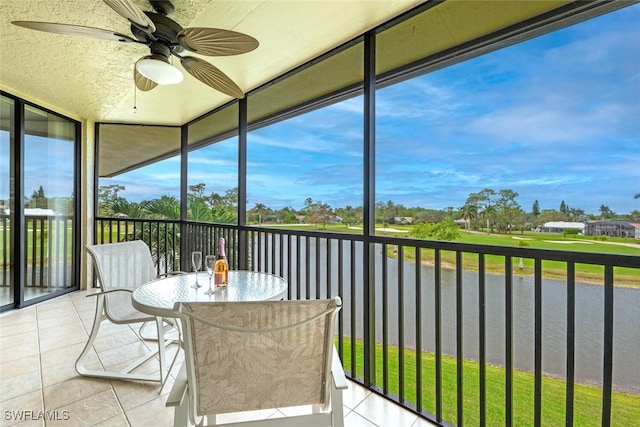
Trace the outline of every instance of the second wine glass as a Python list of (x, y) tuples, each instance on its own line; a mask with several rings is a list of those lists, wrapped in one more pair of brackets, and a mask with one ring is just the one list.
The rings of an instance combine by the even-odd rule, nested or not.
[(209, 279), (209, 289), (203, 293), (207, 295), (211, 295), (215, 293), (215, 290), (212, 289), (212, 279), (215, 261), (216, 261), (216, 257), (213, 255), (207, 255), (205, 259), (205, 265)]
[(202, 286), (198, 283), (198, 273), (202, 266), (202, 252), (198, 251), (194, 251), (196, 252), (192, 252), (192, 264), (195, 274), (195, 284), (191, 287), (196, 289)]

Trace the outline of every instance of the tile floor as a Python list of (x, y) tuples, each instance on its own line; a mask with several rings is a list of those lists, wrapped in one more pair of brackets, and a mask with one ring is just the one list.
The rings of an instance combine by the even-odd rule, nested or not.
[[(24, 309), (0, 314), (0, 426), (150, 426), (159, 427), (172, 425), (173, 409), (164, 406), (177, 366), (160, 395), (160, 384), (154, 383), (85, 378), (78, 375), (74, 368), (75, 360), (83, 348), (93, 321), (95, 298), (86, 298), (87, 291), (79, 291)], [(350, 381), (349, 388), (344, 394), (345, 427), (386, 427), (423, 427), (432, 425), (426, 421)], [(105, 323), (95, 343), (88, 365), (114, 367), (146, 350), (129, 326)], [(263, 411), (258, 416), (269, 417), (281, 417), (295, 415), (295, 409)], [(141, 371), (151, 373), (158, 370), (157, 360), (153, 360), (140, 367)], [(169, 356), (176, 351), (175, 345)]]

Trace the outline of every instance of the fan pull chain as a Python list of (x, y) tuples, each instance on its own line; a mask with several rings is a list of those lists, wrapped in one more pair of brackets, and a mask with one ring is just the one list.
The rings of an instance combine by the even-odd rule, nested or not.
[(135, 114), (137, 113), (137, 105), (136, 107), (137, 101), (137, 89), (135, 83), (134, 86), (134, 103), (132, 111), (134, 115)]

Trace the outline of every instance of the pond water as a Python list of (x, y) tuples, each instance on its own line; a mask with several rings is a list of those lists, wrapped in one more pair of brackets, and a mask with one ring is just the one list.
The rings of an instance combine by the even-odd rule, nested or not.
[[(601, 384), (603, 367), (604, 315), (604, 286), (577, 283), (576, 287), (575, 314), (575, 378), (577, 382)], [(616, 287), (614, 293), (613, 380), (614, 389), (640, 394), (640, 289)], [(560, 280), (543, 279), (542, 285), (542, 369), (547, 374), (564, 378), (566, 371), (566, 283)], [(416, 265), (412, 262), (404, 262), (402, 294), (398, 282), (398, 260), (388, 257), (388, 293), (386, 304), (388, 311), (388, 341), (390, 345), (398, 345), (400, 332), (398, 312), (400, 297), (404, 307), (404, 344), (408, 347), (416, 347), (416, 294), (415, 285)], [(515, 276), (513, 282), (512, 294), (513, 298), (513, 364), (515, 369), (534, 372), (534, 278)], [(311, 260), (308, 275), (305, 269), (306, 262), (292, 262), (291, 277), (301, 277), (301, 297), (305, 297), (306, 277), (309, 278), (310, 297), (314, 297), (318, 276), (324, 296), (328, 273), (331, 275), (331, 295), (337, 295), (338, 271), (338, 241), (331, 242), (331, 267), (329, 273), (325, 264), (327, 251), (325, 239), (317, 242), (312, 238), (309, 245), (309, 254), (305, 253), (307, 244), (302, 236), (298, 252), (295, 240), (281, 252), (277, 241), (272, 253), (297, 253), (300, 260)], [(487, 274), (485, 296), (486, 336), (486, 360), (488, 364), (505, 365), (505, 313), (504, 276), (495, 274)], [(343, 242), (344, 287), (343, 298), (344, 333), (351, 334), (351, 280), (355, 283), (356, 336), (361, 339), (363, 330), (362, 283), (362, 243), (356, 243), (353, 252), (355, 273), (351, 273), (351, 249), (348, 242)], [(478, 309), (478, 273), (465, 270), (462, 281), (463, 339), (463, 358), (478, 360), (479, 349)], [(456, 283), (454, 271), (443, 269), (441, 282), (442, 350), (444, 354), (456, 356)], [(423, 264), (420, 269), (422, 345), (424, 351), (435, 352), (434, 293), (434, 268)], [(382, 254), (379, 245), (375, 253), (376, 309), (376, 341), (382, 342)], [(321, 270), (316, 273), (313, 260), (321, 260)], [(286, 260), (283, 260), (283, 271), (289, 271)], [(295, 279), (290, 279), (291, 284), (295, 289)], [(279, 258), (274, 265), (280, 265)]]

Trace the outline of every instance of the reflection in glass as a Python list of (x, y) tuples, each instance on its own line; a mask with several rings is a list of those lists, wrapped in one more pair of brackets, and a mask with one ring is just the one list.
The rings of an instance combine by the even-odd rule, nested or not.
[(24, 297), (25, 301), (65, 288), (73, 287), (73, 232), (75, 225), (74, 211), (75, 153), (75, 123), (33, 107), (25, 106), (25, 120), (24, 162), (25, 230), (25, 282)]
[(0, 218), (0, 306), (13, 303), (14, 299), (14, 277), (11, 258), (12, 248), (11, 249), (12, 241), (10, 230), (11, 198), (14, 191), (11, 176), (11, 166), (13, 162), (13, 153), (11, 149), (11, 142), (14, 136), (14, 123), (12, 119), (14, 115), (14, 101), (5, 97), (0, 97)]

